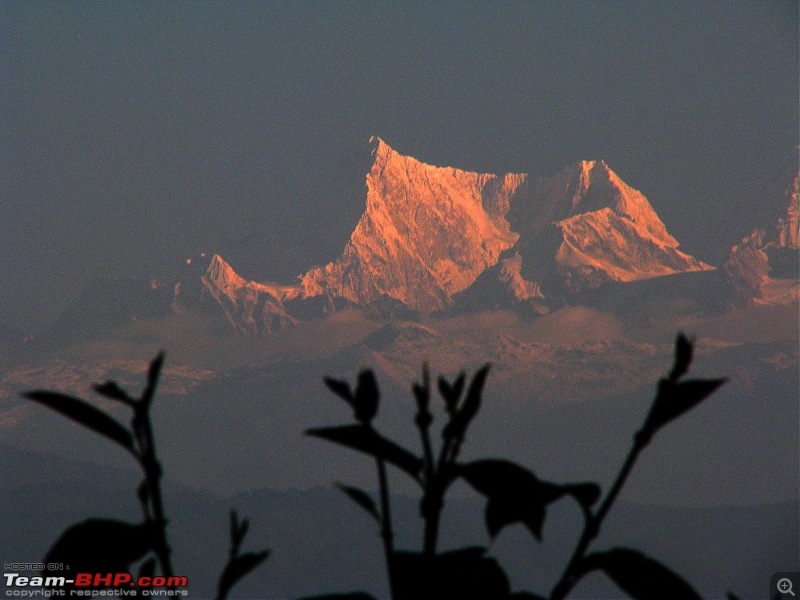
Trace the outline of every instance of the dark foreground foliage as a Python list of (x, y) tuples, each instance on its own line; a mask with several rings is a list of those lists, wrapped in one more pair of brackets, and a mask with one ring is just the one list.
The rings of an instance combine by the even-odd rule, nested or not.
[[(637, 459), (661, 429), (708, 397), (723, 383), (722, 379), (705, 380), (685, 378), (693, 357), (693, 343), (682, 334), (677, 337), (673, 367), (658, 383), (655, 399), (641, 428), (633, 436), (632, 447), (606, 495), (595, 482), (552, 482), (539, 479), (532, 471), (508, 460), (493, 458), (465, 462), (459, 459), (470, 426), (480, 410), (489, 365), (477, 371), (468, 381), (464, 372), (451, 382), (440, 376), (435, 387), (444, 404), (445, 421), (434, 435), (431, 402), (434, 391), (427, 365), (423, 367), (422, 380), (411, 387), (417, 407), (413, 425), (418, 432), (421, 452), (414, 452), (379, 432), (372, 424), (379, 411), (380, 391), (373, 371), (361, 371), (354, 388), (347, 381), (325, 378), (326, 386), (353, 408), (354, 423), (307, 430), (308, 434), (369, 455), (375, 462), (378, 484), (378, 501), (367, 491), (338, 482), (337, 487), (376, 520), (382, 538), (392, 600), (461, 599), (503, 600), (507, 598), (560, 600), (567, 597), (578, 582), (589, 573), (600, 571), (632, 599), (699, 599), (697, 592), (673, 570), (637, 550), (622, 547), (589, 551)], [(138, 572), (138, 577), (160, 574), (170, 586), (181, 585), (173, 576), (167, 521), (161, 488), (162, 468), (157, 456), (150, 412), (164, 358), (161, 353), (150, 365), (145, 389), (139, 397), (131, 396), (112, 381), (94, 387), (101, 396), (131, 408), (132, 416), (129, 428), (88, 402), (55, 392), (33, 391), (25, 396), (56, 411), (115, 442), (132, 455), (142, 469), (143, 479), (136, 492), (144, 514), (142, 523), (90, 519), (69, 527), (50, 549), (44, 563), (68, 563), (86, 573)], [(441, 515), (448, 489), (460, 478), (485, 498), (485, 526), (490, 541), (511, 524), (520, 523), (539, 541), (550, 504), (564, 500), (577, 503), (584, 515), (584, 525), (571, 556), (555, 586), (545, 595), (524, 591), (513, 592), (502, 566), (481, 545), (444, 552), (437, 551)], [(425, 529), (419, 550), (395, 549), (387, 471), (390, 466), (403, 472), (420, 486), (419, 514)], [(234, 585), (265, 560), (269, 552), (241, 552), (249, 521), (231, 513), (229, 558), (218, 581), (217, 599), (226, 599)], [(363, 591), (315, 598), (368, 600), (373, 597)]]
[[(144, 522), (135, 524), (112, 520), (88, 519), (67, 529), (50, 550), (44, 560), (44, 564), (62, 564), (70, 566), (72, 573), (127, 573), (139, 562), (136, 579), (155, 576), (157, 568), (168, 589), (173, 589), (181, 579), (174, 576), (161, 485), (163, 470), (157, 456), (150, 412), (164, 360), (162, 352), (150, 364), (145, 390), (137, 399), (111, 381), (95, 386), (95, 391), (107, 399), (124, 404), (132, 410), (131, 425), (127, 427), (108, 414), (85, 401), (56, 392), (42, 391), (27, 392), (25, 396), (58, 412), (117, 443), (132, 455), (142, 470), (143, 480), (136, 492), (142, 508)], [(224, 600), (234, 585), (267, 558), (268, 551), (241, 553), (240, 548), (248, 529), (248, 521), (231, 512), (231, 544), (229, 557), (218, 582), (218, 600)], [(44, 577), (70, 574), (45, 571)], [(107, 587), (129, 584), (112, 580)]]

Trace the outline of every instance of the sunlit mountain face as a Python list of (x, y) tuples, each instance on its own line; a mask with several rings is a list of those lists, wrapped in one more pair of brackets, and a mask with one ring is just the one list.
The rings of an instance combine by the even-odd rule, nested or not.
[[(770, 208), (731, 250), (724, 265), (711, 265), (681, 246), (658, 215), (658, 198), (648, 199), (601, 159), (584, 160), (551, 174), (488, 174), (426, 164), (372, 138), (364, 208), (340, 254), (288, 281), (249, 280), (214, 250), (184, 260), (172, 280), (122, 279), (94, 282), (55, 325), (22, 339), (5, 339), (0, 375), (0, 443), (26, 470), (26, 485), (65, 479), (47, 466), (52, 460), (98, 462), (103, 470), (125, 464), (125, 457), (108, 451), (105, 442), (19, 398), (20, 391), (43, 387), (92, 398), (92, 384), (112, 379), (135, 391), (143, 386), (149, 360), (162, 348), (168, 355), (156, 406), (158, 440), (168, 478), (218, 495), (262, 488), (308, 488), (344, 479), (372, 490), (375, 484), (364, 465), (301, 434), (309, 427), (347, 421), (350, 412), (321, 383), (326, 374), (353, 380), (362, 367), (375, 370), (382, 393), (379, 425), (397, 439), (415, 444), (410, 384), (421, 377), (422, 364), (446, 376), (492, 364), (483, 408), (465, 444), (467, 455), (511, 458), (549, 477), (609, 483), (649, 407), (657, 379), (671, 366), (674, 338), (680, 330), (696, 339), (695, 372), (700, 376), (729, 377), (727, 385), (655, 443), (626, 490), (627, 501), (697, 507), (790, 503), (797, 500), (798, 254), (798, 173), (786, 182), (784, 195), (763, 204)], [(98, 401), (124, 420), (125, 407)], [(263, 272), (269, 273), (270, 256), (263, 256)], [(397, 479), (397, 491), (411, 491)]]
[(374, 163), (366, 179), (367, 205), (340, 257), (323, 267), (310, 268), (295, 285), (271, 285), (245, 281), (217, 254), (202, 281), (210, 293), (219, 301), (233, 325), (245, 330), (269, 328), (293, 320), (286, 313), (286, 302), (322, 297), (332, 304), (339, 300), (362, 307), (383, 298), (422, 314), (444, 312), (458, 304), (458, 295), (467, 292), (479, 277), (496, 280), (495, 297), (486, 298), (488, 303), (513, 299), (544, 311), (561, 303), (565, 293), (596, 289), (606, 283), (640, 281), (669, 275), (714, 270), (711, 266), (682, 252), (643, 194), (624, 183), (603, 161), (583, 161), (554, 176), (537, 178), (522, 174), (479, 174), (448, 167), (435, 167), (400, 154), (379, 138), (372, 138)]
[[(695, 350), (686, 380), (727, 380), (710, 397), (660, 430), (639, 458), (590, 551), (632, 547), (673, 569), (707, 598), (765, 598), (771, 574), (797, 568), (800, 524), (800, 265), (798, 119), (800, 3), (783, 1), (420, 3), (45, 3), (6, 0), (0, 3), (0, 510), (0, 551), (4, 564), (44, 560), (59, 534), (84, 518), (143, 521), (141, 475), (135, 460), (108, 438), (22, 395), (27, 390), (52, 390), (82, 398), (131, 428), (131, 407), (93, 387), (111, 379), (135, 397), (146, 387), (152, 359), (165, 352), (152, 410), (156, 450), (163, 464), (164, 503), (176, 573), (190, 576), (189, 598), (214, 598), (230, 545), (230, 508), (251, 521), (241, 552), (270, 548), (272, 555), (233, 589), (234, 598), (301, 598), (362, 589), (377, 598), (389, 598), (379, 526), (335, 483), (358, 487), (378, 501), (375, 460), (304, 433), (353, 422), (354, 410), (324, 383), (325, 376), (354, 383), (372, 369), (381, 394), (374, 428), (420, 457), (426, 449), (414, 421), (418, 408), (412, 386), (430, 372), (433, 451), (439, 450), (447, 414), (438, 378), (453, 381), (490, 365), (480, 408), (461, 445), (460, 460), (507, 459), (554, 483), (581, 483), (607, 494), (673, 362), (680, 331)], [(437, 549), (483, 546), (508, 574), (513, 588), (547, 596), (573, 551), (585, 518), (571, 494), (549, 508), (539, 540), (516, 524), (489, 538), (485, 497), (463, 478), (448, 490)], [(405, 471), (388, 464), (396, 549), (419, 550), (423, 539), (418, 488)], [(566, 597), (596, 599), (624, 596), (609, 578), (596, 571)], [(123, 443), (126, 434), (101, 418), (93, 423)]]
[[(404, 408), (403, 392), (419, 374), (423, 361), (449, 375), (489, 362), (495, 366), (489, 384), (498, 394), (498, 406), (485, 418), (509, 421), (506, 445), (524, 456), (521, 422), (534, 423), (542, 411), (588, 402), (617, 411), (621, 398), (641, 394), (643, 403), (669, 360), (672, 342), (679, 329), (697, 338), (701, 364), (742, 381), (724, 391), (743, 400), (758, 392), (753, 382), (764, 380), (772, 391), (752, 405), (773, 410), (796, 392), (798, 279), (797, 274), (797, 174), (786, 182), (784, 195), (763, 204), (772, 207), (720, 269), (690, 255), (671, 234), (652, 203), (601, 160), (582, 161), (551, 175), (485, 174), (429, 165), (398, 152), (377, 137), (370, 140), (365, 209), (339, 255), (287, 282), (253, 281), (240, 276), (223, 257), (212, 252), (188, 258), (171, 281), (125, 279), (95, 282), (54, 326), (25, 340), (8, 341), (0, 382), (2, 438), (39, 447), (29, 432), (43, 426), (42, 415), (16, 397), (20, 390), (46, 386), (80, 394), (89, 394), (91, 384), (111, 377), (132, 385), (141, 379), (149, 359), (162, 347), (169, 353), (162, 392), (184, 406), (199, 407), (191, 398), (204, 398), (202, 406), (228, 420), (236, 414), (237, 394), (222, 393), (227, 381), (271, 388), (246, 419), (253, 428), (277, 426), (259, 410), (277, 411), (292, 421), (283, 429), (294, 437), (316, 419), (315, 409), (330, 408), (320, 381), (325, 373), (353, 374), (363, 365), (377, 369), (399, 404), (393, 406), (399, 415)], [(204, 482), (189, 468), (183, 478), (202, 487), (221, 483), (214, 475)], [(303, 470), (297, 483), (318, 481)], [(756, 423), (752, 414), (739, 424), (745, 428)], [(187, 425), (209, 417), (187, 416)], [(264, 256), (264, 272), (269, 272), (270, 257)], [(735, 483), (718, 481), (721, 490)]]

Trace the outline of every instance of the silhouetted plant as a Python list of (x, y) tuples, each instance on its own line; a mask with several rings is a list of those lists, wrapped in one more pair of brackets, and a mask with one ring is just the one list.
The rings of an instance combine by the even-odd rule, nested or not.
[[(505, 573), (494, 559), (486, 556), (486, 547), (470, 547), (442, 553), (436, 551), (441, 513), (448, 488), (460, 477), (486, 498), (485, 523), (490, 538), (495, 538), (508, 524), (521, 523), (540, 541), (548, 505), (568, 496), (579, 504), (584, 516), (584, 528), (570, 559), (548, 599), (563, 600), (582, 577), (593, 571), (601, 571), (633, 599), (692, 599), (700, 597), (686, 581), (665, 566), (635, 549), (617, 548), (587, 554), (587, 550), (600, 531), (603, 522), (624, 485), (638, 457), (659, 430), (712, 394), (725, 380), (684, 380), (693, 356), (693, 343), (681, 333), (676, 340), (674, 363), (670, 373), (658, 383), (656, 397), (613, 484), (598, 508), (594, 508), (601, 496), (600, 485), (590, 482), (559, 484), (540, 480), (534, 473), (508, 460), (494, 459), (459, 462), (459, 454), (469, 426), (480, 409), (484, 384), (489, 370), (488, 365), (477, 371), (464, 394), (466, 378), (463, 372), (452, 383), (439, 377), (438, 390), (443, 399), (446, 416), (437, 453), (431, 438), (432, 414), (430, 410), (431, 384), (427, 366), (423, 367), (422, 382), (411, 386), (417, 408), (414, 421), (420, 437), (421, 451), (419, 456), (378, 432), (372, 423), (378, 411), (380, 393), (373, 371), (361, 371), (354, 391), (346, 381), (325, 378), (326, 385), (353, 408), (356, 424), (310, 429), (306, 433), (374, 456), (378, 473), (380, 508), (366, 491), (350, 486), (336, 484), (380, 524), (392, 599), (397, 600), (464, 598), (498, 599), (509, 598), (544, 598), (527, 592), (512, 593)], [(399, 551), (394, 549), (386, 462), (406, 473), (421, 487), (420, 515), (424, 522), (422, 552)], [(317, 598), (355, 597), (338, 595)]]
[[(69, 565), (72, 572), (95, 573), (127, 573), (130, 567), (150, 553), (156, 555), (141, 563), (137, 578), (155, 575), (157, 563), (168, 587), (173, 588), (181, 578), (174, 578), (161, 485), (163, 470), (156, 453), (154, 436), (150, 413), (165, 356), (161, 352), (150, 364), (145, 388), (139, 398), (134, 398), (113, 381), (94, 386), (96, 392), (107, 399), (124, 404), (133, 411), (130, 428), (126, 427), (111, 415), (81, 399), (52, 391), (33, 391), (23, 394), (28, 398), (58, 412), (117, 443), (134, 457), (143, 471), (143, 480), (136, 490), (143, 511), (144, 523), (132, 524), (115, 520), (89, 519), (69, 527), (51, 548), (43, 561), (47, 565), (52, 563)], [(267, 551), (240, 554), (240, 548), (248, 528), (247, 520), (239, 521), (234, 511), (231, 515), (231, 544), (230, 555), (219, 581), (217, 599), (224, 600), (233, 585), (269, 556)], [(102, 582), (99, 587), (130, 585), (129, 581)]]
[[(586, 574), (600, 570), (633, 599), (696, 599), (700, 596), (681, 577), (657, 561), (632, 548), (615, 548), (587, 553), (640, 454), (663, 427), (710, 396), (725, 380), (688, 380), (684, 378), (692, 361), (693, 343), (681, 334), (676, 341), (674, 364), (668, 375), (659, 381), (655, 399), (610, 490), (596, 509), (602, 490), (593, 482), (559, 484), (541, 480), (527, 469), (508, 460), (488, 459), (464, 462), (458, 460), (469, 427), (479, 411), (489, 365), (477, 371), (467, 386), (463, 372), (452, 383), (440, 377), (436, 385), (444, 403), (445, 420), (436, 445), (432, 439), (431, 384), (427, 365), (423, 366), (422, 381), (411, 386), (417, 409), (414, 421), (420, 440), (420, 456), (378, 432), (373, 425), (379, 406), (380, 393), (373, 371), (361, 371), (354, 390), (346, 381), (325, 378), (326, 385), (352, 407), (356, 423), (308, 430), (308, 434), (352, 448), (375, 458), (378, 477), (379, 504), (363, 489), (342, 484), (336, 485), (379, 523), (391, 594), (393, 600), (467, 598), (499, 600), (506, 598), (544, 599), (530, 592), (511, 592), (507, 575), (482, 545), (437, 553), (440, 519), (447, 491), (459, 477), (486, 498), (485, 525), (492, 540), (508, 525), (521, 523), (540, 541), (548, 506), (568, 496), (579, 505), (584, 516), (584, 528), (564, 571), (547, 598), (562, 600)], [(90, 573), (124, 573), (140, 560), (138, 577), (153, 576), (158, 566), (169, 584), (173, 574), (161, 488), (162, 468), (156, 454), (150, 412), (164, 358), (160, 353), (150, 365), (144, 392), (135, 399), (112, 381), (94, 387), (101, 396), (127, 405), (133, 412), (130, 429), (107, 413), (82, 400), (56, 392), (34, 391), (24, 395), (115, 441), (136, 459), (145, 477), (136, 492), (144, 514), (144, 522), (135, 524), (113, 520), (89, 519), (67, 529), (49, 551), (45, 563), (69, 563), (74, 570)], [(386, 464), (401, 469), (421, 487), (420, 515), (425, 525), (421, 551), (395, 550)], [(218, 582), (217, 599), (224, 600), (234, 585), (266, 559), (269, 552), (240, 552), (249, 523), (231, 512), (229, 558)], [(370, 600), (370, 594), (358, 592), (314, 597), (318, 599)]]

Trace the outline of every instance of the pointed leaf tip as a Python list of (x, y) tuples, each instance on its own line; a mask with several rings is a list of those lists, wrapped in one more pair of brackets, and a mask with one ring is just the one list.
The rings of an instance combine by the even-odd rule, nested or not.
[(440, 376), (437, 381), (438, 390), (444, 400), (447, 413), (453, 415), (456, 411), (463, 391), (465, 380), (465, 373), (461, 372), (451, 385), (444, 377)]
[(239, 520), (237, 511), (235, 509), (230, 512), (230, 534), (233, 547), (238, 549), (245, 537), (249, 528), (249, 520), (246, 518)]
[(155, 384), (156, 378), (160, 375), (165, 359), (165, 353), (162, 349), (158, 354), (153, 360), (150, 364), (148, 374), (148, 382), (151, 384)]
[(333, 379), (335, 378), (325, 377), (324, 382), (331, 391), (352, 406), (354, 399), (349, 383), (343, 380)]
[(421, 412), (427, 412), (430, 401), (430, 373), (427, 361), (424, 361), (422, 369), (422, 380), (420, 384), (414, 383), (411, 387), (417, 401), (418, 407)]
[(724, 378), (707, 380), (684, 380), (676, 383), (668, 379), (662, 379), (659, 383), (657, 394), (643, 429), (647, 434), (651, 435), (668, 423), (691, 409), (710, 396), (718, 388), (728, 380)]
[(344, 484), (337, 482), (335, 485), (362, 508), (370, 514), (379, 524), (381, 517), (374, 499), (367, 493), (361, 489), (356, 487), (344, 485)]
[(356, 421), (366, 424), (370, 423), (377, 413), (380, 393), (379, 392), (377, 381), (372, 370), (364, 370), (359, 375), (355, 393), (354, 408)]
[(484, 384), (490, 368), (489, 363), (476, 372), (472, 379), (464, 400), (462, 404), (455, 412), (450, 421), (443, 431), (443, 437), (448, 438), (462, 439), (470, 423), (477, 414), (480, 408)]
[(694, 343), (682, 333), (677, 336), (674, 353), (675, 355), (673, 367), (668, 377), (671, 381), (675, 382), (687, 372), (692, 361), (693, 355)]
[(133, 405), (133, 399), (123, 390), (119, 386), (115, 381), (107, 381), (106, 383), (94, 385), (93, 388), (97, 393), (109, 399), (117, 400), (129, 405)]
[(165, 352), (161, 351), (153, 360), (150, 364), (148, 372), (148, 378), (146, 387), (142, 395), (142, 400), (145, 405), (149, 405), (152, 401), (154, 397), (156, 388), (163, 366), (165, 358)]
[(82, 400), (61, 393), (37, 390), (25, 393), (23, 396), (46, 406), (58, 412), (100, 434), (116, 442), (131, 452), (134, 451), (133, 437), (130, 431), (106, 413)]
[(539, 479), (530, 471), (510, 461), (493, 459), (487, 459), (459, 465), (459, 473), (474, 489), (487, 497), (487, 503), (485, 511), (485, 521), (488, 533), (493, 538), (507, 525), (520, 522), (532, 533), (537, 540), (541, 540), (544, 521), (546, 514), (546, 506), (564, 495), (566, 488)]
[(270, 551), (262, 551), (260, 552), (249, 552), (235, 557), (227, 564), (222, 574), (218, 583), (218, 598), (226, 598), (229, 591), (235, 584), (268, 558)]
[(464, 386), (466, 379), (466, 374), (462, 371), (455, 380), (452, 385), (452, 393), (456, 402), (460, 398), (463, 392)]
[(422, 460), (394, 442), (382, 436), (370, 427), (360, 424), (311, 429), (305, 431), (306, 435), (322, 438), (360, 451), (393, 464), (403, 470), (418, 481), (420, 472), (423, 464)]

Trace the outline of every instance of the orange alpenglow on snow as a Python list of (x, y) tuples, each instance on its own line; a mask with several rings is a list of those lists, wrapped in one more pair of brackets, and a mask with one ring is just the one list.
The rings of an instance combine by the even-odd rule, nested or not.
[(678, 250), (678, 241), (668, 233), (664, 225), (643, 194), (627, 185), (602, 161), (585, 161), (580, 164), (580, 190), (572, 197), (573, 212), (579, 212), (555, 223), (561, 230), (563, 239), (556, 256), (556, 260), (568, 286), (574, 289), (597, 286), (608, 281), (626, 282), (686, 272), (708, 270), (712, 267)]
[(424, 311), (438, 310), (447, 306), (452, 295), (469, 287), (486, 268), (498, 263), (501, 253), (514, 245), (518, 238), (505, 219), (510, 200), (525, 175), (510, 174), (503, 177), (432, 166), (399, 154), (378, 138), (372, 138), (378, 143), (373, 152), (375, 160), (367, 179), (367, 195), (366, 208), (340, 258), (324, 267), (310, 270), (302, 279), (304, 295), (312, 296), (324, 293), (342, 297), (359, 304), (369, 303), (384, 295), (397, 300), (413, 309)]
[(537, 178), (522, 174), (493, 175), (433, 166), (396, 152), (380, 138), (372, 138), (374, 161), (366, 178), (367, 190), (366, 207), (340, 257), (323, 267), (311, 268), (294, 286), (247, 282), (217, 255), (202, 280), (216, 299), (250, 323), (260, 295), (266, 294), (268, 301), (261, 303), (272, 319), (283, 320), (282, 301), (325, 296), (364, 305), (386, 296), (424, 314), (451, 307), (454, 295), (467, 290), (483, 272), (497, 265), (517, 300), (543, 297), (538, 282), (549, 273), (557, 273), (568, 290), (591, 289), (611, 280), (624, 282), (692, 271), (702, 271), (714, 268), (678, 250), (678, 242), (671, 236), (643, 194), (627, 185), (603, 161), (583, 161), (552, 177)]

